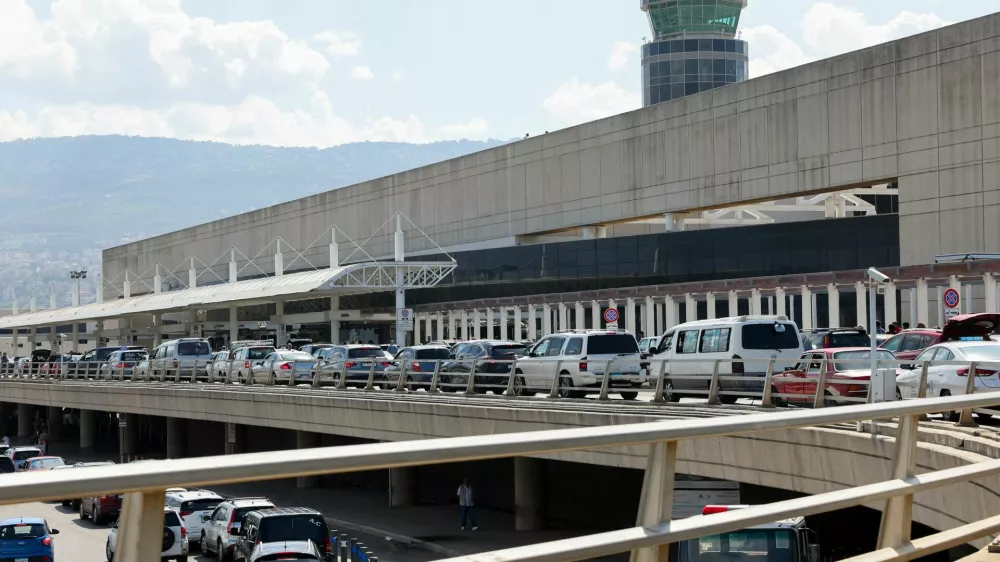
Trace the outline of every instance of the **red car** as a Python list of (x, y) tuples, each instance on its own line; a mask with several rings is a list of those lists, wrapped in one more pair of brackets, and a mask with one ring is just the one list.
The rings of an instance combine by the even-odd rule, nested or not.
[[(839, 348), (817, 349), (803, 353), (798, 364), (791, 370), (772, 376), (772, 394), (789, 395), (772, 398), (775, 405), (783, 405), (787, 403), (814, 404), (817, 383), (823, 358), (827, 359), (827, 370), (825, 392), (825, 405), (856, 403), (865, 401), (868, 394), (870, 374), (870, 348), (855, 347), (851, 348)], [(890, 352), (879, 350), (877, 359), (890, 361), (895, 359)], [(896, 367), (888, 364), (884, 370), (895, 377)], [(862, 381), (859, 385), (856, 381)]]
[(990, 313), (976, 313), (957, 316), (946, 322), (943, 329), (939, 330), (922, 328), (906, 330), (890, 338), (880, 345), (879, 349), (890, 351), (899, 360), (913, 360), (925, 349), (936, 344), (949, 341), (960, 341), (969, 339), (988, 340), (991, 334), (995, 333), (1000, 324), (1000, 314)]

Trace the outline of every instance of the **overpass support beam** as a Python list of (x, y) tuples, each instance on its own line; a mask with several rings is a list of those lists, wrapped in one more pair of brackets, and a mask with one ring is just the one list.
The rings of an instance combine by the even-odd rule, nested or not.
[(665, 324), (664, 331), (677, 325), (679, 316), (678, 311), (678, 304), (672, 296), (667, 296), (664, 303), (665, 311)]
[(542, 335), (548, 335), (552, 333), (552, 312), (550, 304), (544, 304), (543, 307), (542, 330)]
[(18, 419), (17, 436), (22, 437), (31, 436), (33, 429), (33, 417), (35, 409), (35, 405), (20, 403), (18, 406)]
[[(909, 494), (888, 499), (882, 512), (878, 543), (878, 549), (899, 547), (910, 540), (912, 523), (913, 507), (913, 495)], [(895, 442), (895, 454), (893, 459), (892, 474), (893, 479), (905, 479), (915, 476), (918, 424), (919, 416), (902, 416)]]
[(717, 319), (716, 304), (716, 297), (714, 292), (710, 292), (706, 294), (707, 315), (707, 319)]
[(594, 300), (591, 303), (591, 329), (598, 329), (601, 325), (601, 307), (598, 301)]
[(137, 444), (139, 432), (139, 416), (136, 414), (119, 414), (120, 418), (125, 420), (125, 427), (120, 428), (120, 455), (124, 462), (128, 462), (133, 457), (137, 455)]
[(233, 343), (239, 339), (238, 332), (239, 328), (238, 313), (238, 307), (234, 306), (229, 307), (229, 342), (228, 349), (233, 350)]
[[(320, 434), (312, 432), (302, 431), (296, 431), (296, 443), (298, 449), (303, 449), (319, 447), (321, 442)], [(320, 483), (319, 476), (306, 476), (297, 478), (297, 488), (318, 488)]]
[(81, 409), (79, 412), (80, 436), (80, 448), (86, 450), (94, 448), (96, 444), (97, 430), (97, 425), (96, 412), (92, 410), (87, 410)]
[(514, 462), (514, 485), (515, 531), (535, 531), (544, 529), (544, 490), (545, 460), (541, 459), (525, 457), (515, 457)]
[(166, 453), (168, 459), (179, 459), (185, 456), (184, 445), (186, 441), (186, 425), (184, 419), (172, 417), (166, 418)]
[[(527, 338), (533, 341), (537, 341), (537, 319), (535, 306), (529, 304), (527, 307)], [(465, 339), (470, 339), (466, 337)]]
[(47, 407), (46, 426), (49, 442), (59, 442), (62, 438), (62, 407)]
[(685, 303), (685, 322), (689, 322), (698, 320), (697, 309), (697, 302), (692, 294), (688, 293), (684, 295)]
[(634, 298), (627, 298), (625, 308), (626, 318), (625, 316), (626, 329), (633, 335), (637, 334), (635, 304)]
[[(650, 443), (638, 512), (637, 526), (648, 527), (654, 526), (671, 521), (677, 453), (677, 441)], [(654, 547), (632, 550), (630, 562), (667, 562), (669, 558), (669, 544), (665, 544)]]
[(408, 507), (416, 505), (417, 501), (417, 472), (415, 467), (401, 467), (389, 469), (390, 481), (390, 507), (394, 508), (399, 507)]

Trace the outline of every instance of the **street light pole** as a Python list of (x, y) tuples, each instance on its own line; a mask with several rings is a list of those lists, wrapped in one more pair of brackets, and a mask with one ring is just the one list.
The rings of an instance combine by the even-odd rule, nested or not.
[(75, 281), (75, 285), (76, 299), (75, 306), (81, 306), (81, 279), (86, 279), (87, 274), (87, 270), (70, 270), (70, 278)]

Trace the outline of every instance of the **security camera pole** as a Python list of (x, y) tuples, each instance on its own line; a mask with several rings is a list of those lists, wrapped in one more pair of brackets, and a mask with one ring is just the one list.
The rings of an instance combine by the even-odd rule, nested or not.
[[(876, 314), (877, 290), (878, 286), (890, 281), (890, 278), (873, 268), (869, 268), (866, 273), (869, 280), (869, 323), (871, 376), (870, 381), (872, 397), (872, 402), (876, 403), (895, 400), (895, 393), (894, 388), (888, 392), (884, 372), (877, 367), (877, 345)], [(888, 294), (885, 298), (890, 298)]]

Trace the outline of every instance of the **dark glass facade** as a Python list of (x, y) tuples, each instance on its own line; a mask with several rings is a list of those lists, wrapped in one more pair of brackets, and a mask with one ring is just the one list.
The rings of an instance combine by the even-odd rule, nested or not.
[[(835, 271), (899, 265), (898, 215), (874, 215), (859, 217), (668, 233), (531, 245), (457, 253), (453, 255), (459, 265), (456, 271), (436, 288), (407, 291), (407, 303), (411, 305), (636, 286)], [(343, 297), (340, 307), (366, 309), (394, 306), (392, 292)], [(446, 259), (442, 255), (420, 259)]]
[(657, 41), (643, 45), (642, 71), (644, 107), (741, 82), (748, 78), (748, 44), (743, 40), (718, 38), (682, 39)]

